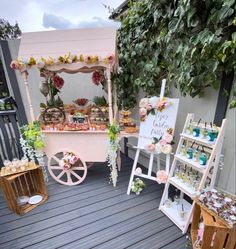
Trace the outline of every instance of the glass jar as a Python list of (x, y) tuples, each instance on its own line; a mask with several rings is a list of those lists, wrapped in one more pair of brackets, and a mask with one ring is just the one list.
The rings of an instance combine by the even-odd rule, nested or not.
[(188, 148), (187, 153), (186, 155), (188, 159), (192, 159), (193, 157), (193, 149), (192, 148)]
[(207, 161), (207, 157), (206, 153), (202, 152), (199, 158), (199, 164), (202, 165), (206, 165)]

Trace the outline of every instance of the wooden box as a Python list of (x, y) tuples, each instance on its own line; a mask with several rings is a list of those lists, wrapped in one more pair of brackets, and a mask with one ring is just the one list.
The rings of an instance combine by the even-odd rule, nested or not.
[[(8, 176), (4, 176), (0, 178), (0, 181), (3, 194), (4, 197), (10, 210), (19, 215), (23, 215), (39, 205), (45, 202), (48, 198), (47, 188), (45, 184), (42, 170), (39, 166), (38, 168), (30, 170), (31, 171), (23, 172), (19, 173)], [(41, 202), (37, 204), (33, 205), (30, 204), (18, 205), (17, 200), (18, 196), (31, 196), (40, 194), (43, 198)]]
[[(191, 228), (191, 235), (192, 239), (193, 249), (201, 248), (202, 249), (236, 249), (236, 227), (231, 227), (225, 222), (199, 202), (195, 202), (193, 217)], [(200, 246), (196, 246), (196, 242), (198, 234), (198, 228), (201, 217), (202, 217), (204, 226), (203, 240)]]

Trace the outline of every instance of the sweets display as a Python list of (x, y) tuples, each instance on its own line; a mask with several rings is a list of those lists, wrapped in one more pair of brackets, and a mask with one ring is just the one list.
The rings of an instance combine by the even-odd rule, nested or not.
[(135, 133), (139, 130), (136, 127), (136, 125), (133, 118), (131, 118), (131, 114), (132, 114), (130, 110), (121, 110), (120, 113), (120, 117), (119, 122), (121, 129), (123, 129), (125, 132), (130, 133)]
[(109, 112), (108, 107), (100, 107), (96, 106), (92, 108), (91, 107), (91, 111), (89, 117), (91, 125), (92, 124), (108, 124), (109, 120)]
[(203, 190), (199, 196), (198, 200), (202, 203), (208, 208), (216, 214), (220, 218), (227, 222), (230, 227), (235, 227), (236, 225), (236, 198), (220, 192), (214, 189), (210, 190)]

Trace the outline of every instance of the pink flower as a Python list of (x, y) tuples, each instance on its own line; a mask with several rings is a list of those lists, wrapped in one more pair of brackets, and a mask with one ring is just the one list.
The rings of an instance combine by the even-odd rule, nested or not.
[(112, 54), (108, 55), (105, 59), (106, 62), (112, 64), (115, 58), (116, 57)]
[(162, 138), (159, 142), (159, 143), (161, 146), (162, 147), (166, 145), (167, 143), (168, 142), (163, 139)]
[(149, 111), (153, 108), (151, 104), (148, 104), (146, 107), (147, 111)]
[(167, 132), (163, 135), (163, 139), (168, 143), (171, 143), (173, 139), (173, 136)]
[(140, 108), (139, 111), (139, 115), (142, 117), (147, 115), (147, 111), (146, 108)]
[(11, 62), (10, 67), (15, 70), (18, 69), (19, 69), (19, 64), (18, 66), (17, 60), (16, 62), (15, 60)]
[(166, 183), (168, 178), (168, 176), (166, 172), (167, 171), (162, 170), (158, 170), (160, 171), (157, 171), (156, 175), (156, 179), (159, 184), (164, 183)]
[(154, 144), (150, 144), (146, 146), (146, 150), (149, 152), (154, 152), (156, 149), (156, 145)]
[(64, 83), (63, 77), (62, 79), (61, 77), (57, 75), (53, 77), (52, 80), (53, 85), (59, 90), (63, 87)]
[(160, 101), (157, 105), (158, 112), (159, 111), (161, 112), (165, 109), (166, 101)]
[(79, 158), (76, 156), (72, 156), (70, 159), (70, 164), (74, 165), (78, 160)]
[(84, 62), (88, 64), (92, 63), (92, 56), (85, 56), (84, 61)]
[(63, 167), (64, 170), (69, 170), (71, 166), (70, 164), (64, 164)]

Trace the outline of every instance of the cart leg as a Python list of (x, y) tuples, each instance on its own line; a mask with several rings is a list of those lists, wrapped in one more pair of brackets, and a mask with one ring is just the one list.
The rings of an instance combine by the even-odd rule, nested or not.
[(121, 154), (119, 148), (117, 151), (117, 163), (118, 171), (122, 170), (121, 169)]
[(140, 149), (137, 149), (134, 162), (133, 165), (132, 171), (131, 174), (129, 183), (127, 191), (127, 195), (131, 194), (130, 193), (131, 187), (135, 173), (136, 168), (140, 152)]

